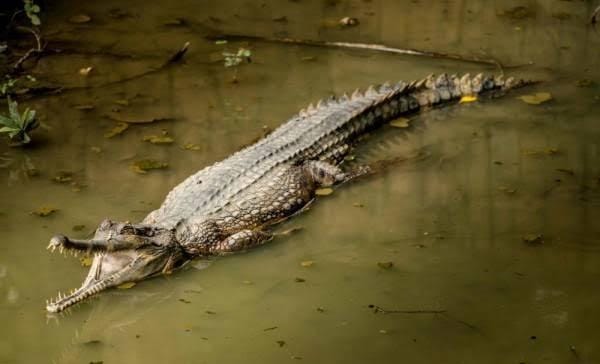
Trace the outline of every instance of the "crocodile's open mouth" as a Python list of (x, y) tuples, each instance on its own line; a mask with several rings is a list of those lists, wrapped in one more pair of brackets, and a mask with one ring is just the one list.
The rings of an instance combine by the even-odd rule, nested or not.
[[(119, 250), (93, 247), (93, 241), (82, 241), (72, 240), (62, 236), (56, 236), (51, 239), (48, 249), (54, 251), (58, 249), (62, 254), (70, 252), (77, 256), (79, 252), (87, 252), (94, 255), (93, 261), (87, 276), (80, 288), (74, 290), (69, 294), (59, 293), (57, 298), (47, 302), (46, 309), (50, 312), (60, 312), (106, 289), (118, 286), (124, 283), (138, 281), (162, 272), (169, 271), (178, 265), (182, 260), (183, 255), (178, 245), (157, 245), (149, 244), (130, 249), (123, 249)], [(89, 248), (84, 249), (85, 245)]]

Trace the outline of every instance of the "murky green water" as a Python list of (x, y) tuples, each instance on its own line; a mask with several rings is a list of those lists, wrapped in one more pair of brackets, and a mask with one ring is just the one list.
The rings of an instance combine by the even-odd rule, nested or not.
[[(250, 1), (188, 2), (105, 1), (94, 3), (54, 1), (44, 20), (48, 37), (70, 51), (44, 58), (33, 72), (38, 78), (86, 88), (26, 102), (37, 110), (50, 129), (36, 132), (37, 145), (23, 150), (0, 146), (1, 157), (11, 161), (0, 170), (0, 235), (0, 363), (91, 363), (153, 363), (324, 362), (489, 363), (592, 363), (600, 360), (600, 290), (600, 123), (599, 32), (585, 26), (593, 2), (533, 1), (496, 2), (288, 1), (277, 5)], [(385, 43), (389, 45), (496, 57), (506, 65), (535, 64), (506, 72), (548, 81), (530, 91), (551, 91), (555, 100), (538, 106), (527, 105), (514, 97), (434, 111), (415, 119), (416, 127), (407, 131), (387, 127), (371, 136), (355, 153), (359, 162), (423, 153), (427, 158), (402, 163), (379, 177), (340, 188), (286, 225), (305, 229), (251, 252), (212, 261), (208, 268), (192, 267), (173, 275), (144, 282), (129, 290), (112, 290), (62, 316), (48, 316), (44, 310), (45, 299), (80, 284), (87, 271), (75, 259), (50, 254), (44, 249), (50, 237), (57, 232), (86, 237), (104, 217), (136, 221), (158, 206), (170, 188), (198, 169), (223, 158), (263, 134), (263, 126), (275, 127), (303, 106), (333, 92), (339, 93), (391, 79), (412, 79), (433, 72), (472, 72), (496, 70), (462, 62), (253, 42), (226, 45), (231, 51), (240, 46), (252, 48), (254, 62), (239, 69), (239, 84), (231, 84), (232, 71), (216, 61), (224, 47), (205, 40), (206, 27), (242, 34)], [(112, 86), (94, 87), (154, 68), (185, 42), (192, 42), (184, 65)], [(172, 117), (176, 120), (133, 126), (115, 138), (103, 137), (116, 123), (106, 115), (141, 118)], [(150, 157), (170, 163), (168, 170), (139, 175), (128, 168), (134, 160)], [(519, 5), (528, 5), (534, 15), (514, 21), (497, 14)], [(143, 137), (165, 131), (175, 138), (174, 145), (160, 146), (141, 141)], [(440, 314), (373, 313), (372, 304), (387, 310), (442, 310)], [(346, 30), (331, 25), (344, 16), (358, 17), (361, 25)], [(44, 205), (60, 209), (45, 219), (28, 213)], [(93, 21), (80, 25), (68, 23), (69, 16), (88, 13)], [(62, 171), (72, 172), (72, 181), (61, 184), (51, 180)], [(522, 238), (543, 233), (544, 244), (525, 244)], [(591, 87), (576, 87), (582, 78), (596, 81)], [(88, 78), (78, 74), (79, 68), (94, 66)], [(377, 267), (377, 261), (395, 264), (389, 271)], [(186, 20), (178, 26), (164, 25), (178, 17)], [(196, 143), (200, 150), (184, 150), (185, 143)], [(94, 105), (93, 111), (77, 110), (76, 105)], [(300, 263), (311, 260), (315, 264), (303, 268)], [(86, 225), (81, 231), (71, 231), (75, 225)], [(40, 176), (28, 176), (34, 167)]]

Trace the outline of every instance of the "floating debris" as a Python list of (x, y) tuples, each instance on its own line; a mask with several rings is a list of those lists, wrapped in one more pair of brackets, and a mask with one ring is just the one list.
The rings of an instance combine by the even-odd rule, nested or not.
[(146, 124), (163, 121), (169, 121), (174, 120), (174, 118), (165, 116), (151, 117), (146, 118), (142, 117), (125, 116), (112, 113), (110, 113), (105, 115), (110, 119), (121, 123), (134, 124)]
[(398, 128), (408, 128), (410, 125), (410, 119), (406, 118), (399, 118), (389, 123), (390, 126)]
[(118, 289), (129, 289), (135, 286), (137, 284), (134, 282), (126, 282), (117, 286)]
[(120, 122), (112, 128), (106, 133), (104, 135), (105, 138), (111, 138), (118, 135), (122, 134), (123, 132), (129, 128), (129, 124), (124, 122)]
[(326, 311), (325, 308), (324, 308), (320, 306), (316, 308), (317, 313), (318, 312), (323, 313)]
[(271, 19), (275, 22), (287, 22), (288, 20), (286, 16), (278, 16), (280, 17), (275, 17)]
[(30, 214), (41, 217), (46, 217), (60, 210), (56, 209), (58, 208), (44, 206), (36, 209), (30, 212)]
[(315, 195), (320, 196), (327, 196), (333, 193), (333, 189), (328, 187), (326, 188), (320, 188), (315, 191)]
[(89, 104), (78, 104), (80, 105), (75, 105), (74, 107), (76, 110), (87, 111), (95, 109), (95, 105)]
[(310, 260), (306, 261), (303, 261), (299, 264), (303, 267), (310, 267), (314, 265), (314, 261)]
[(83, 14), (78, 14), (69, 18), (69, 22), (77, 24), (82, 24), (87, 23), (91, 21), (91, 17), (89, 15)]
[(181, 301), (180, 302), (188, 304), (192, 302), (183, 298), (181, 298), (177, 300)]
[(382, 269), (388, 270), (392, 268), (393, 268), (394, 265), (393, 262), (389, 261), (385, 262), (377, 262), (377, 266)]
[(118, 99), (120, 100), (116, 100), (112, 103), (122, 106), (129, 106), (130, 104), (130, 102), (128, 100), (124, 99)]
[(360, 208), (364, 207), (364, 204), (360, 203), (353, 203), (352, 206), (355, 207)]
[(571, 176), (575, 176), (575, 174), (574, 170), (565, 168), (557, 168), (556, 171), (567, 174)]
[(282, 340), (279, 340), (275, 342), (280, 346), (278, 347), (283, 347), (286, 343), (286, 342)]
[(534, 156), (553, 156), (557, 155), (561, 153), (559, 149), (555, 148), (546, 148), (548, 149), (540, 150), (525, 150), (524, 153), (525, 155)]
[(277, 327), (279, 326), (274, 326), (270, 327), (263, 329), (263, 331), (271, 331), (279, 328)]
[(317, 60), (317, 57), (315, 56), (303, 56), (305, 57), (301, 57), (301, 61), (306, 62), (312, 62)]
[(525, 95), (518, 97), (521, 100), (528, 104), (534, 105), (538, 105), (551, 100), (553, 99), (552, 95), (548, 92), (541, 92), (529, 95)]
[(102, 149), (101, 148), (96, 146), (92, 146), (91, 148), (90, 146), (90, 150), (95, 153), (101, 153), (102, 151)]
[(306, 281), (304, 278), (296, 277), (295, 280), (295, 282), (300, 283), (302, 283)]
[(590, 87), (594, 85), (594, 83), (592, 80), (588, 79), (581, 79), (576, 82), (576, 86), (579, 87)]
[(146, 174), (148, 171), (158, 169), (164, 169), (168, 167), (168, 163), (155, 160), (151, 159), (144, 159), (136, 161), (131, 165), (131, 169), (135, 172), (141, 174)]
[(52, 179), (52, 181), (63, 184), (65, 183), (69, 183), (73, 181), (73, 173), (69, 171), (59, 171)]
[(143, 137), (143, 141), (145, 141), (154, 144), (171, 144), (175, 141), (174, 140), (173, 138), (167, 135), (149, 135)]

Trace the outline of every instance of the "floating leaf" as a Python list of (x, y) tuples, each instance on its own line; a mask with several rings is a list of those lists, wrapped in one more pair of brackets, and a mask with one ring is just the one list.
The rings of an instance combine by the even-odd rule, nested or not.
[(519, 100), (520, 99), (526, 103), (534, 105), (538, 105), (545, 102), (552, 100), (552, 96), (550, 93), (546, 92), (540, 92), (535, 94), (519, 96)]
[(228, 43), (228, 41), (226, 40), (216, 40), (215, 43), (217, 45), (224, 45)]
[(193, 151), (197, 151), (201, 150), (201, 146), (197, 144), (191, 143), (186, 143), (183, 147), (183, 149)]
[(46, 217), (58, 211), (58, 209), (53, 207), (41, 207), (31, 211), (32, 216), (33, 215), (35, 215), (41, 217)]
[(345, 17), (339, 20), (339, 25), (341, 25), (343, 27), (350, 27), (355, 26), (359, 24), (359, 20), (357, 18), (351, 17)]
[(117, 135), (119, 135), (123, 133), (129, 126), (129, 124), (124, 122), (120, 122), (111, 129), (106, 133), (104, 135), (105, 138), (111, 138)]
[(180, 302), (188, 304), (192, 302), (183, 298), (180, 298), (179, 300)]
[(364, 207), (364, 204), (360, 203), (353, 203), (352, 206), (355, 207), (361, 208)]
[(279, 340), (275, 342), (280, 346), (278, 347), (283, 347), (286, 343), (286, 342), (282, 340)]
[(158, 161), (151, 159), (145, 159), (139, 160), (134, 162), (131, 166), (132, 170), (137, 173), (144, 174), (148, 172), (146, 171), (157, 169), (164, 169), (168, 167), (168, 163)]
[(117, 286), (118, 289), (129, 289), (135, 286), (137, 284), (134, 282), (126, 282)]
[(314, 265), (314, 261), (310, 260), (306, 261), (304, 261), (299, 264), (303, 267), (310, 267)]
[(93, 257), (89, 256), (85, 256), (79, 259), (80, 263), (83, 267), (89, 267), (92, 265), (93, 261)]
[(173, 138), (167, 135), (149, 135), (143, 137), (143, 141), (149, 142), (153, 144), (171, 144), (175, 141), (174, 140)]
[(539, 234), (529, 234), (527, 235), (522, 237), (522, 239), (525, 243), (532, 244), (540, 244), (544, 242), (543, 235)]
[(406, 128), (410, 126), (410, 119), (404, 118), (399, 118), (389, 123), (389, 125), (398, 128)]
[(462, 96), (459, 102), (460, 103), (468, 103), (472, 102), (477, 101), (477, 96), (469, 95), (465, 95), (467, 96)]
[(90, 67), (86, 67), (79, 69), (79, 74), (83, 76), (87, 76), (93, 69), (93, 67), (89, 66)]
[(86, 23), (91, 21), (91, 17), (85, 14), (78, 14), (69, 18), (69, 22), (77, 24), (81, 24)]
[(378, 262), (377, 265), (379, 268), (388, 270), (392, 268), (393, 266), (393, 262), (389, 261), (385, 262)]
[(316, 308), (317, 313), (318, 312), (323, 313), (326, 311), (325, 308), (324, 308), (320, 306)]
[(589, 87), (595, 84), (594, 83), (592, 80), (588, 79), (581, 79), (576, 82), (576, 86), (579, 87)]
[(326, 188), (320, 188), (315, 191), (315, 195), (322, 196), (327, 196), (333, 193), (333, 189), (328, 187)]
[(124, 99), (118, 99), (120, 100), (115, 100), (114, 103), (118, 105), (125, 106), (129, 106), (130, 104), (130, 102), (128, 100)]
[(295, 282), (300, 283), (302, 283), (306, 281), (304, 278), (296, 277), (295, 280)]
[(90, 146), (90, 150), (93, 152), (97, 153), (101, 153), (102, 151), (102, 149), (101, 148), (96, 146), (92, 146), (91, 148)]

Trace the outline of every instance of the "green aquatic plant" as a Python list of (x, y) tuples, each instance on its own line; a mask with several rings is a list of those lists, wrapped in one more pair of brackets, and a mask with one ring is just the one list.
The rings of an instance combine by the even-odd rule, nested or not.
[[(239, 65), (245, 62), (250, 63), (251, 61), (252, 52), (248, 49), (244, 48), (238, 48), (237, 52), (233, 53), (228, 51), (224, 51), (222, 52), (225, 68), (234, 68), (234, 73), (232, 81), (236, 84), (238, 81), (237, 74)], [(218, 45), (227, 44), (227, 41), (221, 40), (214, 43)]]
[(32, 25), (37, 26), (41, 25), (41, 21), (39, 17), (39, 14), (41, 10), (39, 5), (35, 4), (32, 0), (24, 0), (24, 10), (26, 15), (29, 19)]
[(36, 113), (35, 110), (31, 110), (27, 107), (23, 113), (18, 112), (18, 103), (11, 100), (8, 96), (7, 100), (8, 106), (8, 116), (0, 115), (0, 133), (5, 133), (12, 141), (18, 145), (28, 144), (31, 140), (29, 133), (38, 127), (39, 123), (35, 117)]

